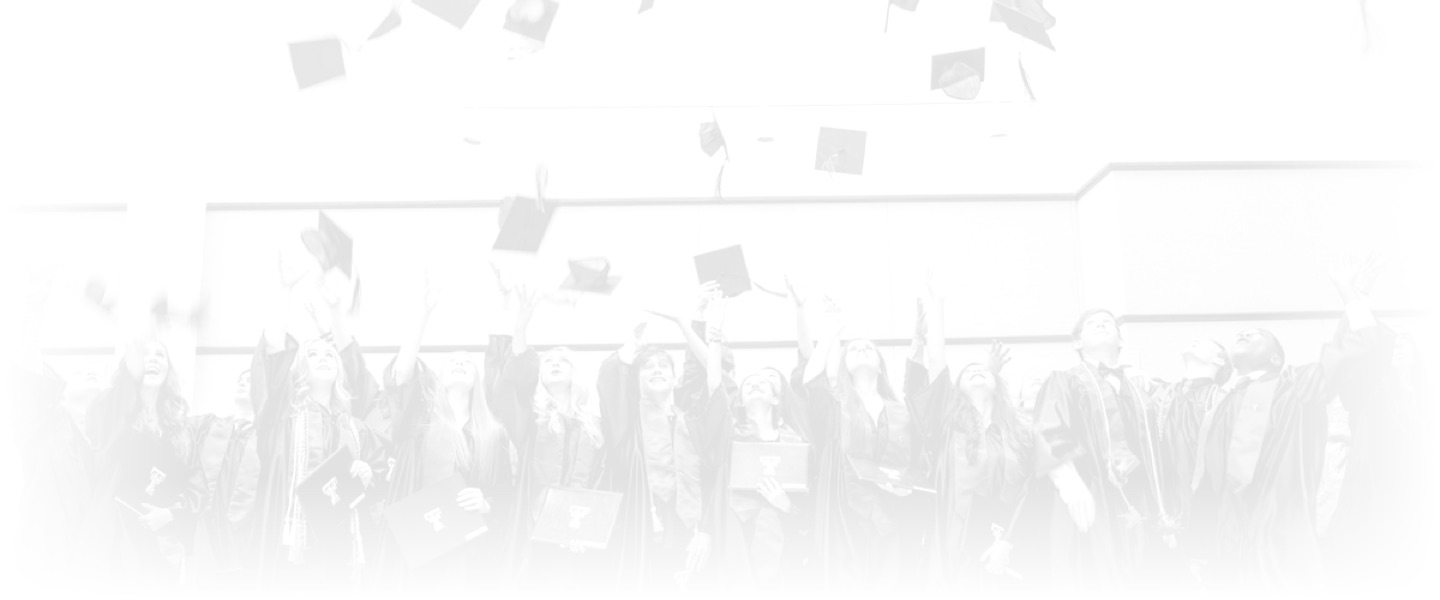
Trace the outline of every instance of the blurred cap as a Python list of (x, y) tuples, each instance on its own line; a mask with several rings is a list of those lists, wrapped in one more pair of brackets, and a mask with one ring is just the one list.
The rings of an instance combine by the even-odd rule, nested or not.
[(525, 37), (541, 42), (545, 41), (559, 7), (558, 3), (553, 0), (517, 0), (507, 12), (504, 29), (517, 33)]
[(537, 253), (544, 239), (557, 205), (554, 201), (528, 197), (508, 197), (501, 201), (499, 213), (499, 233), (491, 249), (533, 253)]
[(698, 279), (701, 283), (714, 281), (720, 284), (724, 297), (729, 298), (753, 289), (741, 245), (735, 245), (695, 256), (694, 260)]
[(941, 89), (950, 97), (965, 100), (972, 100), (979, 94), (980, 83), (984, 81), (985, 48), (966, 50), (932, 56), (932, 74), (931, 89)]
[(574, 259), (569, 260), (569, 274), (560, 287), (562, 289), (603, 294), (611, 294), (619, 284), (622, 277), (609, 275), (610, 264), (608, 259), (601, 257)]
[[(463, 28), (474, 12), (480, 0), (413, 0), (414, 4), (457, 28)], [(396, 20), (398, 26), (398, 14)]]
[(654, 4), (654, 0), (642, 0), (639, 9), (638, 13), (642, 13), (652, 8)]
[(866, 133), (862, 131), (849, 130), (821, 127), (818, 138), (815, 168), (834, 172), (861, 175), (863, 169), (865, 150)]
[(353, 239), (345, 232), (325, 213), (320, 211), (317, 229), (303, 231), (300, 238), (309, 251), (318, 261), (323, 271), (332, 268), (339, 268), (347, 277), (352, 275), (353, 259)]
[(323, 39), (290, 43), (289, 47), (293, 70), (300, 90), (334, 79), (344, 77), (345, 71), (341, 42), (338, 38), (333, 37)]
[(382, 36), (390, 32), (399, 27), (401, 23), (401, 19), (398, 8), (393, 8), (387, 16), (377, 27), (366, 40), (373, 40)]
[(992, 8), (991, 21), (1003, 21), (1009, 30), (1052, 50), (1055, 49), (1046, 31), (1055, 25), (1055, 19), (1042, 6), (1040, 0), (995, 0)]
[(907, 11), (915, 11), (919, 0), (890, 0), (891, 4)]
[(717, 121), (711, 121), (700, 124), (699, 135), (701, 149), (709, 156), (714, 156), (716, 152), (725, 147), (726, 143)]

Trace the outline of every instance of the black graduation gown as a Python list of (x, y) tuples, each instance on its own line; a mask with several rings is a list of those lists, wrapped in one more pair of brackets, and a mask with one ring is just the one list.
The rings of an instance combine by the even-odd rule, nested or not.
[[(292, 492), (292, 448), (294, 444), (294, 417), (298, 411), (305, 411), (307, 420), (306, 451), (307, 470), (316, 468), (345, 444), (356, 458), (370, 465), (377, 481), (385, 476), (386, 450), (383, 439), (347, 410), (338, 410), (297, 399), (290, 372), (300, 345), (288, 335), (284, 349), (271, 353), (262, 337), (252, 361), (252, 403), (256, 411), (255, 431), (260, 468), (254, 511), (258, 578), (263, 586), (316, 586), (322, 590), (336, 592), (352, 588), (365, 562), (365, 539), (343, 523), (328, 523), (345, 520), (345, 515), (309, 526), (304, 550), (298, 553), (298, 563), (290, 559), (290, 548), (285, 544), (286, 518), (294, 500)], [(370, 389), (370, 377), (356, 342), (339, 351), (347, 377), (346, 389)]]
[(1233, 430), (1241, 410), (1245, 409), (1242, 386), (1219, 404), (1206, 443), (1202, 477), (1192, 504), (1193, 524), (1197, 530), (1211, 532), (1206, 549), (1210, 560), (1207, 582), (1217, 587), (1241, 586), (1246, 589), (1321, 589), (1324, 575), (1315, 525), (1315, 489), (1319, 471), (1313, 468), (1315, 438), (1323, 449), (1325, 430), (1313, 428), (1316, 413), (1324, 423), (1325, 406), (1353, 364), (1389, 347), (1388, 333), (1378, 326), (1352, 332), (1343, 321), (1334, 339), (1323, 347), (1319, 362), (1302, 366), (1286, 366), (1280, 373), (1253, 477), (1247, 486), (1237, 490), (1228, 481), (1227, 462)]
[[(414, 567), (408, 565), (388, 527), (380, 536), (377, 553), (378, 582), (385, 587), (396, 587), (407, 591), (428, 590), (451, 590), (478, 583), (493, 585), (502, 579), (514, 511), (514, 489), (509, 449), (509, 437), (502, 433), (487, 442), (476, 440), (468, 428), (463, 430), (465, 448), (456, 448), (442, 437), (430, 435), (432, 404), (445, 401), (433, 395), (438, 388), (438, 375), (418, 359), (412, 377), (402, 386), (394, 381), (393, 362), (386, 368), (384, 390), (380, 403), (392, 410), (390, 438), (393, 449), (393, 466), (388, 473), (382, 506), (388, 506), (458, 473), (469, 487), (480, 488), (492, 510), (484, 516), (488, 532), (427, 564)], [(457, 452), (465, 452), (470, 460), (458, 462)]]
[(212, 414), (195, 418), (193, 425), (196, 459), (204, 471), (209, 492), (197, 529), (195, 559), (191, 573), (207, 587), (230, 588), (248, 583), (254, 575), (253, 522), (251, 518), (259, 472), (259, 461), (253, 421), (232, 416), (222, 418)]
[[(1090, 531), (1080, 533), (1059, 494), (1052, 495), (1050, 525), (1050, 582), (1054, 586), (1096, 589), (1117, 589), (1136, 585), (1149, 574), (1144, 567), (1155, 540), (1158, 512), (1155, 481), (1159, 466), (1154, 450), (1158, 434), (1157, 411), (1147, 396), (1127, 376), (1105, 377), (1094, 366), (1083, 364), (1050, 375), (1037, 398), (1035, 423), (1041, 474), (1070, 461), (1094, 499), (1095, 515)], [(1118, 487), (1109, 479), (1107, 451), (1122, 444), (1140, 462)], [(1118, 388), (1108, 380), (1118, 379)]]
[[(987, 574), (979, 557), (995, 542), (993, 527), (999, 526), (1013, 546), (1010, 570), (1034, 578), (1037, 574), (1024, 572), (1025, 557), (1045, 550), (1022, 542), (1011, 531), (1038, 466), (1033, 429), (1014, 423), (993, 422), (987, 430), (979, 432), (974, 461), (968, 457), (969, 434), (962, 430), (959, 420), (962, 398), (957, 395), (947, 369), (931, 382), (926, 368), (912, 360), (907, 362), (907, 389), (914, 389), (906, 397), (918, 423), (935, 469), (933, 480), (937, 496), (933, 520), (927, 542), (932, 582), (940, 590), (954, 591), (962, 588), (1001, 589), (1018, 587), (1024, 580)], [(998, 397), (997, 402), (1009, 401)]]
[[(615, 577), (598, 583), (600, 589), (653, 592), (675, 588), (674, 575), (685, 567), (686, 548), (692, 535), (691, 527), (678, 513), (677, 503), (661, 507), (652, 502), (640, 405), (641, 395), (637, 388), (638, 366), (623, 364), (617, 354), (613, 354), (601, 364), (597, 379), (597, 388), (605, 452), (605, 465), (601, 488), (624, 495), (607, 552), (614, 553)], [(677, 419), (671, 428), (687, 428), (692, 432), (698, 427), (694, 410), (687, 411), (683, 397), (703, 385), (703, 378), (695, 381), (695, 374), (687, 372), (675, 391)], [(657, 532), (653, 524), (658, 515), (664, 530)], [(700, 501), (702, 514), (705, 504), (702, 488)], [(684, 456), (684, 460), (698, 460), (698, 456)]]
[[(94, 493), (86, 527), (85, 552), (97, 560), (99, 581), (113, 581), (142, 586), (172, 586), (181, 582), (185, 560), (192, 544), (197, 517), (207, 494), (204, 473), (190, 449), (193, 445), (188, 429), (180, 432), (187, 445), (183, 450), (161, 434), (136, 428), (140, 410), (140, 382), (122, 364), (113, 378), (111, 388), (100, 397), (88, 413), (90, 436), (96, 443)], [(115, 500), (122, 497), (139, 510), (138, 501), (172, 510), (173, 521), (158, 531), (150, 532), (132, 512)]]
[(12, 394), (11, 432), (22, 462), (23, 490), (20, 504), (24, 517), (20, 522), (15, 547), (25, 549), (17, 554), (17, 574), (38, 581), (73, 581), (76, 556), (75, 552), (91, 502), (92, 450), (84, 431), (61, 405), (66, 384), (62, 377), (47, 365), (40, 374), (11, 367), (9, 374)]
[[(879, 421), (874, 423), (859, 400), (837, 400), (827, 375), (822, 374), (806, 386), (804, 397), (808, 405), (810, 437), (816, 459), (814, 548), (816, 565), (822, 586), (842, 590), (873, 589), (889, 591), (920, 588), (925, 582), (922, 536), (935, 500), (932, 494), (918, 490), (900, 498), (857, 476), (847, 456), (924, 473), (928, 472), (920, 431), (903, 399), (886, 399)], [(803, 361), (796, 370), (803, 372)]]
[[(792, 506), (790, 513), (781, 512), (756, 491), (730, 489), (730, 479), (733, 442), (805, 443), (803, 430), (793, 427), (785, 417), (800, 410), (796, 396), (787, 389), (781, 389), (779, 439), (761, 441), (752, 425), (740, 421), (744, 411), (735, 401), (739, 394), (729, 374), (714, 394), (701, 390), (696, 409), (698, 427), (696, 433), (706, 485), (706, 508), (703, 528), (712, 538), (711, 555), (701, 585), (704, 589), (731, 593), (753, 591), (801, 592), (809, 589), (804, 570), (810, 531), (813, 521), (810, 494), (792, 491), (788, 493)], [(696, 378), (704, 377), (706, 367), (693, 354), (687, 353), (687, 370)]]
[(612, 567), (613, 553), (591, 549), (579, 553), (532, 543), (530, 537), (549, 488), (594, 489), (600, 482), (603, 465), (603, 440), (592, 438), (580, 420), (569, 416), (559, 416), (562, 427), (558, 433), (539, 421), (542, 417), (536, 411), (536, 396), (539, 385), (539, 355), (532, 348), (517, 356), (512, 353), (512, 336), (491, 335), (486, 355), (486, 373), (495, 375), (489, 397), (492, 410), (505, 427), (517, 450), (516, 493), (512, 541), (507, 557), (510, 567), (507, 571), (516, 576), (524, 589), (553, 588), (574, 588), (577, 581), (600, 580)]

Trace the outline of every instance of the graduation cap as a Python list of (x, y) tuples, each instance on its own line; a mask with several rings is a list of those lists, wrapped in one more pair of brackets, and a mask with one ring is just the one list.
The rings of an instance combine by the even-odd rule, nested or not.
[(905, 10), (913, 12), (916, 10), (919, 0), (890, 0), (890, 4)]
[(502, 200), (499, 212), (500, 228), (492, 249), (531, 253), (537, 253), (547, 231), (557, 205), (554, 201), (525, 197), (508, 197)]
[(300, 90), (334, 79), (344, 77), (345, 71), (341, 42), (336, 36), (317, 40), (290, 43), (289, 47), (293, 70)]
[(559, 7), (557, 3), (552, 0), (517, 0), (507, 13), (504, 29), (517, 33), (525, 37), (541, 42), (545, 41)]
[(566, 279), (561, 283), (561, 289), (604, 294), (611, 294), (622, 279), (620, 276), (613, 276), (609, 274), (611, 264), (608, 259), (597, 257), (596, 258), (574, 259), (569, 260), (569, 273)]
[(109, 297), (109, 287), (104, 281), (97, 277), (92, 277), (86, 282), (85, 287), (84, 294), (87, 299), (103, 312), (107, 314), (113, 314), (116, 305), (116, 301), (113, 297)]
[(1040, 0), (994, 0), (992, 7), (991, 22), (1003, 22), (1009, 30), (1050, 49), (1055, 49), (1046, 31), (1054, 26), (1056, 20), (1042, 6)]
[(654, 4), (654, 0), (642, 0), (639, 9), (638, 13), (642, 13), (652, 8)]
[(353, 239), (322, 211), (320, 211), (317, 229), (303, 231), (301, 235), (302, 242), (319, 263), (322, 269), (339, 268), (347, 277), (352, 275), (353, 261)]
[(866, 132), (823, 127), (819, 131), (815, 168), (821, 170), (858, 175), (862, 174), (864, 160)]
[(463, 28), (474, 12), (480, 0), (413, 0), (414, 4), (457, 28)]
[(947, 96), (962, 100), (973, 100), (979, 93), (980, 85), (984, 80), (985, 48), (973, 49), (936, 55), (932, 57), (932, 71), (931, 90), (942, 89)]
[(699, 128), (699, 136), (701, 149), (709, 156), (713, 156), (721, 149), (727, 149), (726, 142), (718, 125), (718, 121), (713, 120), (701, 124)]
[(698, 280), (702, 282), (714, 281), (719, 283), (726, 299), (753, 289), (741, 245), (736, 245), (698, 255), (694, 257)]
[(376, 39), (390, 32), (399, 27), (401, 23), (401, 19), (398, 8), (393, 8), (387, 16), (377, 27), (367, 39), (367, 41)]

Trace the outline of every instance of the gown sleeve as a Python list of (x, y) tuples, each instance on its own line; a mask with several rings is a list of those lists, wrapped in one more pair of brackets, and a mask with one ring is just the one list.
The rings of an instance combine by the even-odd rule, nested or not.
[(1072, 413), (1074, 387), (1069, 376), (1062, 372), (1055, 372), (1047, 379), (1036, 400), (1035, 444), (1037, 455), (1036, 461), (1038, 472), (1047, 473), (1054, 468), (1078, 458), (1082, 451), (1080, 432), (1074, 426)]
[(286, 336), (284, 348), (277, 352), (271, 352), (263, 335), (252, 357), (251, 376), (251, 399), (255, 414), (255, 425), (257, 433), (263, 437), (277, 430), (283, 421), (288, 403), (289, 391), (293, 385), (289, 380), (289, 371), (298, 351), (298, 343), (293, 336)]
[(905, 400), (925, 451), (933, 457), (943, 443), (945, 415), (945, 407), (950, 396), (952, 386), (947, 367), (931, 382), (927, 367), (913, 360), (907, 360), (905, 375)]
[(533, 435), (535, 426), (534, 411), (534, 399), (539, 380), (539, 364), (538, 353), (531, 348), (518, 355), (513, 354), (513, 337), (505, 335), (492, 335), (486, 352), (485, 363), (486, 373), (494, 373), (494, 381), (487, 391), (490, 409), (506, 429), (510, 438), (521, 446)]
[(346, 379), (345, 385), (351, 396), (351, 414), (356, 417), (362, 419), (366, 418), (380, 394), (380, 386), (367, 367), (358, 342), (353, 340), (339, 352)]
[[(1384, 373), (1384, 368), (1393, 352), (1394, 332), (1378, 324), (1358, 330), (1351, 330), (1348, 318), (1342, 318), (1332, 339), (1322, 346), (1319, 361), (1296, 368), (1296, 388), (1302, 391), (1301, 400), (1307, 404), (1322, 404), (1343, 391), (1363, 389), (1372, 384)], [(1342, 400), (1353, 399), (1356, 394), (1341, 394)]]
[(603, 437), (606, 448), (614, 450), (630, 447), (634, 442), (633, 438), (637, 408), (635, 399), (631, 397), (636, 374), (632, 366), (622, 363), (618, 353), (614, 353), (600, 364), (596, 385)]

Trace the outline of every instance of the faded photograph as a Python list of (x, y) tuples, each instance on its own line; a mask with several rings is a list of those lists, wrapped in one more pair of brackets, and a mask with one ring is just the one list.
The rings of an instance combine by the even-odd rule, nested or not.
[(295, 0), (81, 2), (7, 5), (0, 189), (1, 373), (0, 587), (6, 597), (279, 598), (1432, 598), (1440, 594), (1440, 479), (1434, 370), (1440, 296), (1435, 25), (1440, 8), (1418, 0)]

